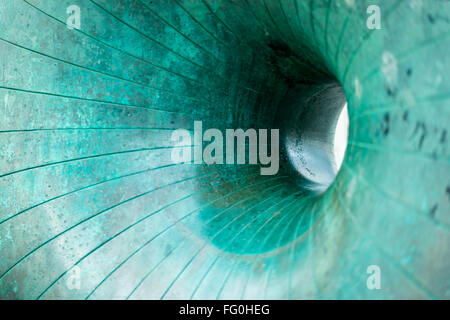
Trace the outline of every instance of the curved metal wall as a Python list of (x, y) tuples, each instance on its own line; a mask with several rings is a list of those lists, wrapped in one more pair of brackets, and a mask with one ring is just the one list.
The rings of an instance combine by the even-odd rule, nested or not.
[[(450, 189), (448, 124), (450, 117), (449, 3), (445, 1), (343, 0), (194, 0), (5, 0), (0, 2), (0, 297), (4, 299), (132, 299), (215, 298), (332, 299), (449, 298)], [(330, 78), (340, 81), (349, 104), (350, 124), (349, 143), (344, 164), (332, 186), (322, 196), (310, 195), (297, 187), (283, 170), (273, 176), (260, 176), (258, 166), (172, 164), (170, 134), (177, 128), (193, 129), (193, 120), (202, 120), (206, 128), (274, 128), (274, 120), (286, 96), (293, 93), (303, 98), (311, 86), (326, 83)], [(367, 267), (377, 265), (381, 272), (381, 290), (367, 289)], [(381, 9), (381, 29), (367, 29), (368, 7), (375, 4)], [(81, 28), (69, 29), (66, 24), (69, 6), (76, 5), (81, 9)]]

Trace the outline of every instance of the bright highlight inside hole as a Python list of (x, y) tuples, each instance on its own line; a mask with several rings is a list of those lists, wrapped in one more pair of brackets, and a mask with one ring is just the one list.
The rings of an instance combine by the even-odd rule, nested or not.
[(346, 103), (341, 112), (339, 116), (338, 121), (336, 127), (334, 141), (334, 150), (336, 169), (337, 173), (341, 168), (348, 142), (348, 133), (349, 123), (348, 108), (348, 104)]

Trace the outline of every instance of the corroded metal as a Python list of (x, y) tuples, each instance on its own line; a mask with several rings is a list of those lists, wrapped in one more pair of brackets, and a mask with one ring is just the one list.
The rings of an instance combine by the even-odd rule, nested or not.
[[(242, 1), (174, 0), (6, 0), (0, 2), (0, 299), (62, 299), (281, 298), (381, 299), (386, 298), (450, 298), (450, 256), (449, 93), (450, 49), (449, 27), (450, 9), (448, 1), (342, 0)], [(330, 188), (320, 195), (308, 193), (292, 179), (297, 173), (285, 165), (276, 176), (261, 176), (256, 165), (213, 165), (173, 164), (171, 160), (171, 130), (191, 127), (196, 119), (209, 128), (277, 128), (276, 120), (292, 93), (299, 100), (311, 97), (311, 89), (333, 80), (340, 83), (348, 103), (350, 120), (349, 143), (344, 164)], [(316, 104), (310, 101), (302, 107), (311, 115), (288, 125), (300, 131), (315, 121), (334, 122), (326, 111), (322, 119), (309, 107)], [(374, 1), (381, 10), (380, 28), (370, 28)], [(381, 289), (373, 288), (368, 282), (371, 270), (381, 271)]]

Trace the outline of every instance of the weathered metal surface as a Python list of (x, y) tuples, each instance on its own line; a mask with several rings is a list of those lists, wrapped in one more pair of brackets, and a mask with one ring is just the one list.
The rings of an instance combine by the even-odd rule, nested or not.
[[(330, 298), (335, 299), (450, 298), (449, 137), (450, 7), (448, 1), (340, 0), (248, 0), (238, 1), (220, 0), (1, 0), (0, 7), (0, 295), (1, 299), (190, 298)], [(325, 83), (333, 77), (340, 82), (348, 100), (350, 119), (349, 143), (344, 164), (332, 186), (320, 197), (304, 193), (282, 169), (276, 176), (260, 176), (258, 166), (171, 164), (171, 129), (192, 128), (195, 119), (212, 128), (271, 128), (288, 90)], [(366, 269), (375, 264), (381, 270), (381, 290), (368, 290)], [(381, 29), (367, 29), (367, 8), (375, 3), (381, 10)], [(74, 4), (80, 8), (81, 28), (67, 28), (67, 8)]]

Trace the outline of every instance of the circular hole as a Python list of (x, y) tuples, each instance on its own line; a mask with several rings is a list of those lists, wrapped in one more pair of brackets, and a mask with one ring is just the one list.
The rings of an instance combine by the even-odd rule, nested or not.
[(340, 169), (342, 165), (347, 147), (348, 143), (348, 132), (349, 124), (348, 105), (346, 102), (339, 116), (335, 131), (334, 142), (334, 153), (336, 169), (336, 174)]
[(347, 104), (343, 90), (339, 83), (335, 81), (331, 81), (324, 84), (307, 86), (303, 85), (293, 89), (288, 93), (281, 106), (277, 120), (280, 128), (281, 144), (281, 165), (295, 179), (296, 183), (304, 189), (313, 193), (320, 194), (327, 190), (334, 180), (342, 164), (347, 144), (349, 119), (348, 117)]

